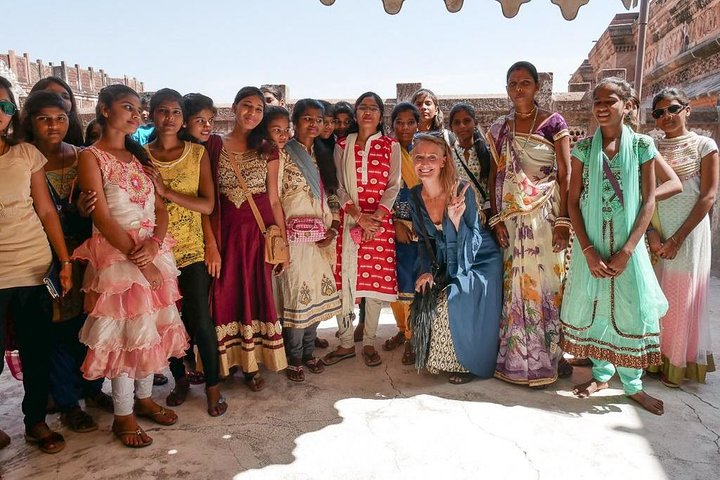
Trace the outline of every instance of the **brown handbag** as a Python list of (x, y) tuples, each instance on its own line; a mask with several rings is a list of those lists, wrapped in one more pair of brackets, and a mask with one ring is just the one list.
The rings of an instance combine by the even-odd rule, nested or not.
[(275, 265), (289, 261), (289, 255), (287, 243), (283, 237), (280, 227), (276, 225), (271, 225), (266, 228), (265, 224), (250, 192), (239, 170), (238, 166), (232, 159), (228, 159), (237, 179), (239, 186), (243, 191), (252, 211), (260, 230), (265, 238), (264, 262)]

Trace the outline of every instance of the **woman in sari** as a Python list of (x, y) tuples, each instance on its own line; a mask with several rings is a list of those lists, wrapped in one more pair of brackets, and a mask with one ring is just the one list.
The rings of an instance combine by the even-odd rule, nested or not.
[(514, 105), (510, 114), (494, 123), (488, 132), (488, 141), (493, 157), (488, 184), (492, 216), (489, 222), (504, 253), (504, 300), (500, 336), (500, 346), (495, 377), (511, 383), (540, 387), (553, 383), (558, 379), (558, 365), (561, 359), (559, 317), (565, 271), (564, 257), (570, 234), (570, 222), (567, 216), (567, 196), (569, 173), (569, 140), (567, 124), (561, 115), (541, 109), (534, 100), (540, 86), (536, 68), (528, 62), (519, 62), (510, 67), (507, 76), (507, 91)]
[[(205, 255), (211, 265), (219, 254), (221, 267), (211, 289), (211, 309), (218, 334), (221, 376), (228, 376), (232, 367), (239, 366), (245, 374), (246, 385), (253, 391), (264, 389), (265, 383), (259, 372), (259, 363), (264, 363), (269, 371), (279, 371), (288, 367), (282, 337), (282, 328), (276, 312), (272, 287), (273, 266), (264, 261), (265, 240), (245, 192), (249, 191), (266, 226), (277, 224), (284, 234), (284, 219), (278, 193), (278, 155), (271, 156), (260, 151), (262, 136), (259, 126), (263, 117), (265, 102), (262, 92), (257, 87), (244, 87), (237, 93), (232, 107), (236, 120), (232, 131), (221, 138), (210, 136), (205, 146), (210, 156), (215, 184), (215, 208), (210, 218), (211, 232), (206, 232), (206, 249), (218, 250)], [(280, 275), (288, 267), (286, 263), (275, 266), (275, 274)]]
[(342, 209), (342, 218), (338, 241), (338, 265), (336, 269), (336, 280), (342, 293), (342, 317), (338, 315), (340, 346), (322, 359), (325, 364), (330, 365), (355, 356), (352, 322), (355, 299), (365, 298), (366, 302), (363, 348), (363, 356), (366, 366), (376, 366), (383, 363), (374, 345), (380, 312), (383, 302), (394, 302), (397, 298), (397, 286), (395, 256), (395, 231), (391, 218), (392, 207), (400, 187), (400, 148), (397, 142), (384, 134), (382, 123), (384, 105), (382, 99), (374, 92), (366, 92), (358, 98), (355, 105), (357, 114), (357, 132), (338, 142), (335, 153), (339, 184), (337, 193)]

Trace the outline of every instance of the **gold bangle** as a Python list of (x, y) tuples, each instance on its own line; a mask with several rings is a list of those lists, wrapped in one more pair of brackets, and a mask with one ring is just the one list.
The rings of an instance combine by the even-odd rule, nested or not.
[(679, 246), (679, 242), (674, 238), (674, 235), (668, 238), (670, 239), (667, 239), (671, 241), (677, 246)]
[(594, 248), (594, 245), (591, 244), (582, 249), (582, 253), (584, 253), (591, 248)]
[(73, 261), (71, 260), (63, 260), (65, 261), (60, 261), (61, 265), (61, 266), (68, 265), (72, 265), (73, 263)]

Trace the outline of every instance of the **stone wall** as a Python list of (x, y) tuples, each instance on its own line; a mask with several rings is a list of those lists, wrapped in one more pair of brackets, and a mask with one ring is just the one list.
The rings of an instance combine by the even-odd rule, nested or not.
[(130, 78), (126, 75), (119, 77), (110, 76), (102, 69), (96, 69), (92, 67), (82, 68), (77, 64), (70, 66), (63, 60), (58, 66), (50, 62), (46, 64), (40, 59), (32, 60), (27, 52), (19, 57), (12, 49), (5, 53), (0, 53), (0, 59), (16, 77), (16, 82), (22, 91), (20, 103), (37, 81), (48, 76), (55, 76), (61, 78), (67, 82), (73, 90), (80, 112), (89, 112), (93, 110), (97, 102), (97, 93), (106, 85), (121, 83), (131, 87), (138, 92), (144, 92), (144, 84), (134, 77)]

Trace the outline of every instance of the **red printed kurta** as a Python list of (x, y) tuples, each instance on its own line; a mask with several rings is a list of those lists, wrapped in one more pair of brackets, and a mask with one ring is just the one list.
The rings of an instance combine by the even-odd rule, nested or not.
[[(397, 297), (397, 283), (395, 249), (395, 232), (390, 211), (399, 187), (399, 150), (395, 140), (383, 135), (373, 135), (365, 145), (353, 144), (354, 152), (354, 162), (343, 154), (348, 140), (342, 139), (337, 145), (341, 157), (345, 159), (345, 164), (340, 166), (341, 188), (346, 198), (340, 195), (343, 207), (352, 201), (364, 214), (372, 214), (380, 207), (388, 211), (388, 215), (383, 219), (382, 228), (372, 241), (364, 242), (357, 248), (355, 285), (343, 285), (342, 265), (346, 260), (337, 262), (335, 272), (338, 289), (349, 287), (353, 290), (352, 298), (356, 300), (365, 297), (393, 302)], [(343, 259), (343, 255), (353, 255), (355, 249), (343, 249), (343, 243), (349, 241), (349, 236), (344, 235), (345, 230), (354, 226), (355, 222), (343, 212), (337, 246), (338, 259)], [(345, 170), (350, 166), (354, 167), (356, 183), (356, 201), (350, 199), (352, 187), (341, 179), (348, 179), (349, 172)], [(346, 272), (347, 282), (352, 278)]]

